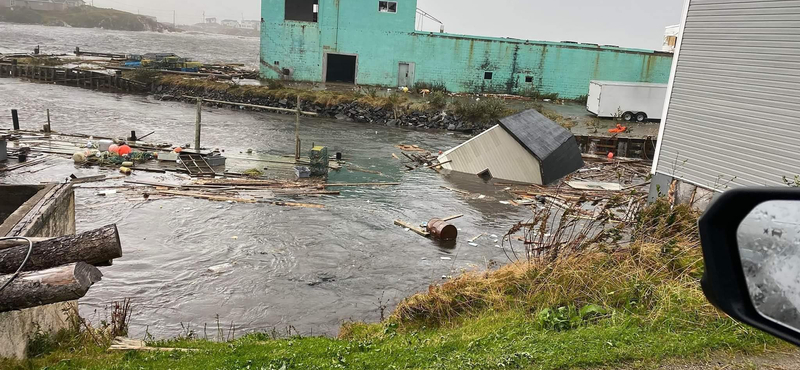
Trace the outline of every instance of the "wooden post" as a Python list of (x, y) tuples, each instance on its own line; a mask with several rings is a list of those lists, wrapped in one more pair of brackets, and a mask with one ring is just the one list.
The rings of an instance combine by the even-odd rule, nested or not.
[[(34, 241), (33, 250), (29, 260), (24, 266), (23, 271), (34, 271), (82, 261), (90, 264), (99, 265), (105, 264), (109, 261), (122, 256), (122, 250), (116, 225), (111, 225), (76, 235), (71, 235), (40, 241)], [(11, 247), (5, 248), (0, 244), (0, 274), (12, 273), (18, 269), (28, 252), (28, 243), (18, 243)]]
[(18, 113), (16, 109), (12, 109), (11, 111), (12, 115), (12, 119), (13, 129), (14, 130), (16, 131), (20, 129), (19, 122)]
[[(102, 273), (95, 267), (82, 262), (39, 271), (24, 273), (11, 282), (0, 294), (0, 312), (17, 310), (66, 301), (76, 300), (84, 296), (90, 287), (102, 279)], [(0, 276), (0, 282), (6, 282), (11, 276)]]
[(46, 108), (47, 122), (47, 123), (44, 129), (45, 134), (46, 133), (50, 133), (51, 129), (50, 113), (48, 108), (47, 110)]
[(300, 104), (300, 98), (298, 94), (297, 98), (296, 113), (296, 128), (295, 132), (296, 142), (296, 148), (295, 159), (298, 160), (300, 159), (300, 140), (299, 136), (300, 120), (301, 111)]
[(195, 129), (195, 150), (199, 152), (200, 150), (201, 135), (202, 103), (202, 99), (198, 97), (197, 102), (196, 124)]

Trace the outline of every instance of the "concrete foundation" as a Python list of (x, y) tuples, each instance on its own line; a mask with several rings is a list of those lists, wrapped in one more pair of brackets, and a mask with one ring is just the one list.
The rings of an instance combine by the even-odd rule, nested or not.
[(77, 301), (69, 301), (10, 312), (0, 313), (0, 358), (11, 358), (22, 359), (26, 357), (30, 341), (37, 332), (54, 334), (61, 330), (70, 330), (74, 324), (73, 315), (77, 315)]
[[(674, 204), (687, 204), (700, 211), (704, 211), (710, 203), (721, 193), (691, 184), (664, 174), (657, 173), (653, 176), (648, 199), (649, 202), (653, 202), (660, 197), (674, 197)], [(671, 195), (671, 189), (673, 190)]]
[[(73, 188), (68, 184), (26, 185), (8, 185), (0, 184), (0, 236), (53, 237), (75, 234), (75, 202)], [(25, 358), (30, 340), (39, 332), (52, 335), (61, 330), (70, 329), (70, 317), (77, 314), (77, 300), (41, 306), (22, 310), (0, 313), (0, 357)]]

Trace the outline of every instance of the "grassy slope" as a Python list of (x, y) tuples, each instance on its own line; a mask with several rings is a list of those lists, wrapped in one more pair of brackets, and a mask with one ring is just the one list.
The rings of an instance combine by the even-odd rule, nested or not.
[(558, 259), (514, 263), (494, 271), (467, 273), (405, 300), (385, 323), (343, 325), (341, 338), (299, 338), (276, 340), (264, 334), (253, 334), (230, 343), (216, 343), (186, 339), (163, 342), (155, 345), (200, 349), (190, 353), (106, 352), (84, 334), (29, 362), (0, 362), (0, 368), (17, 369), (41, 368), (56, 369), (343, 369), (550, 369), (608, 367), (621, 364), (642, 363), (651, 365), (669, 359), (702, 359), (708, 356), (725, 357), (731, 354), (756, 354), (768, 349), (783, 349), (784, 344), (758, 331), (736, 323), (719, 312), (705, 300), (698, 283), (703, 268), (700, 253), (696, 245), (696, 217), (690, 210), (658, 202), (643, 213), (633, 234), (644, 235), (636, 244), (623, 247), (597, 245), (593, 250), (561, 255)]
[(83, 7), (79, 8), (71, 8), (65, 11), (41, 11), (24, 8), (12, 10), (5, 8), (0, 8), (0, 20), (7, 22), (28, 24), (59, 25), (63, 22), (73, 27), (86, 28), (95, 28), (100, 27), (108, 29), (135, 31), (156, 31), (162, 28), (158, 23), (146, 18), (134, 14), (116, 10), (90, 7)]
[(750, 349), (756, 352), (766, 344), (774, 341), (725, 319), (699, 328), (691, 324), (659, 327), (642, 326), (633, 319), (624, 315), (597, 324), (563, 332), (541, 330), (525, 313), (519, 312), (486, 313), (446, 329), (422, 329), (396, 333), (388, 326), (374, 326), (363, 328), (369, 331), (379, 330), (379, 334), (357, 336), (348, 340), (317, 338), (270, 340), (264, 336), (252, 335), (231, 343), (217, 343), (190, 341), (176, 341), (165, 345), (201, 349), (195, 353), (150, 353), (146, 352), (108, 353), (95, 347), (85, 348), (77, 352), (59, 351), (28, 364), (4, 364), (10, 369), (39, 368), (46, 365), (50, 369), (194, 369), (230, 369), (246, 368), (255, 369), (382, 369), (396, 368), (419, 369), (509, 368), (528, 369), (554, 369), (603, 365), (639, 360), (651, 361), (673, 357), (701, 357), (716, 350), (735, 351)]

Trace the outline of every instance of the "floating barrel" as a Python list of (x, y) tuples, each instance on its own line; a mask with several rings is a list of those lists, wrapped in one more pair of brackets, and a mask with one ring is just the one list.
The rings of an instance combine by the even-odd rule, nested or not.
[(457, 239), (458, 231), (456, 227), (440, 219), (431, 219), (427, 225), (427, 229), (434, 237), (444, 241), (454, 240)]

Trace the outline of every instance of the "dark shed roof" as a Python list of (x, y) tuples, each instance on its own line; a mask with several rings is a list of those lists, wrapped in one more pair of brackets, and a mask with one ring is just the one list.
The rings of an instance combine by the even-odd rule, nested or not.
[(499, 124), (536, 158), (540, 161), (541, 165), (543, 184), (549, 184), (583, 167), (584, 163), (581, 155), (581, 151), (573, 134), (561, 126), (534, 110), (530, 110), (498, 120)]

